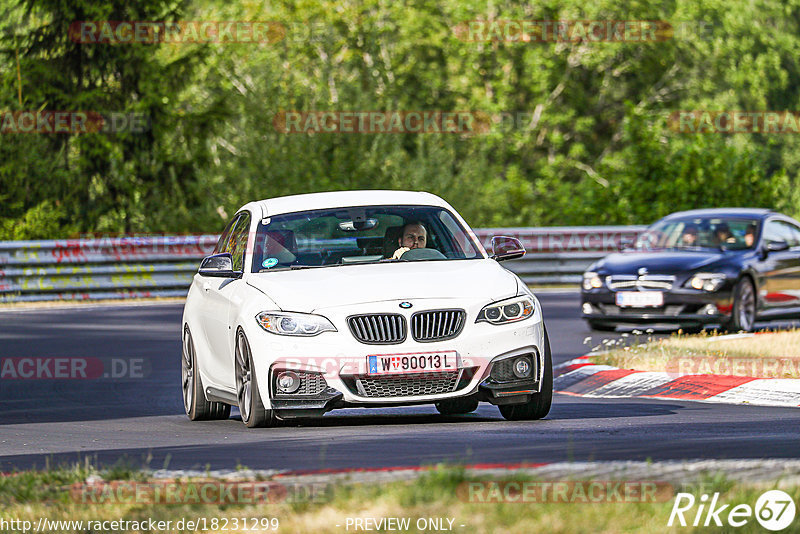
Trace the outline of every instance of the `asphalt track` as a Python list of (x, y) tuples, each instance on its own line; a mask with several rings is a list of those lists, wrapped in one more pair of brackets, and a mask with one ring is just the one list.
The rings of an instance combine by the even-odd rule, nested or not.
[[(475, 413), (456, 417), (441, 417), (432, 406), (386, 409), (333, 411), (320, 419), (289, 423), (270, 429), (247, 430), (235, 414), (228, 421), (190, 422), (183, 413), (179, 383), (181, 304), (155, 304), (151, 305), (60, 308), (0, 311), (0, 358), (82, 356), (98, 358), (113, 375), (112, 358), (135, 365), (134, 377), (81, 380), (46, 379), (42, 380), (0, 379), (0, 471), (90, 460), (98, 465), (128, 464), (175, 469), (230, 469), (242, 466), (258, 469), (305, 470), (425, 465), (443, 461), (473, 463), (545, 463), (557, 461), (776, 458), (800, 458), (800, 410), (794, 409), (635, 399), (593, 399), (556, 395), (551, 413), (544, 421), (506, 422), (495, 407), (483, 404)], [(555, 364), (586, 353), (585, 337), (592, 336), (592, 346), (611, 334), (592, 333), (579, 318), (578, 293), (542, 293), (540, 297), (552, 343)]]

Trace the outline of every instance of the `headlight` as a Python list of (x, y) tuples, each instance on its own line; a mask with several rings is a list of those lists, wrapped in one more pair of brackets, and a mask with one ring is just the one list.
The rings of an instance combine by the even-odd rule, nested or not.
[(336, 329), (328, 319), (322, 316), (310, 314), (279, 312), (265, 312), (258, 313), (256, 317), (258, 324), (265, 330), (269, 332), (282, 335), (305, 336), (314, 336), (327, 331), (337, 331)]
[(687, 282), (686, 285), (694, 289), (709, 292), (714, 292), (721, 288), (726, 279), (726, 275), (719, 273), (697, 273), (690, 278)]
[(583, 289), (588, 291), (588, 290), (600, 288), (604, 285), (599, 275), (595, 272), (585, 272), (583, 275)]
[(488, 322), (494, 324), (503, 324), (523, 320), (533, 315), (534, 309), (534, 304), (532, 298), (527, 296), (521, 296), (490, 304), (484, 307), (478, 315), (476, 322)]

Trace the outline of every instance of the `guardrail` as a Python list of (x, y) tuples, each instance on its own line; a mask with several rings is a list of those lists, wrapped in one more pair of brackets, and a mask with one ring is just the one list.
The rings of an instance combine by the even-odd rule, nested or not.
[[(131, 237), (29, 241), (0, 241), (0, 302), (115, 299), (184, 296), (201, 258), (211, 253), (218, 239), (218, 235), (185, 235), (187, 236)], [(503, 264), (529, 284), (580, 283), (582, 273), (589, 264), (609, 253), (618, 250), (623, 239), (632, 239), (643, 230), (644, 226), (606, 226), (592, 227), (501, 228), (476, 230), (477, 235), (486, 248), (490, 249), (491, 235), (506, 235), (520, 238), (528, 253), (524, 258)]]

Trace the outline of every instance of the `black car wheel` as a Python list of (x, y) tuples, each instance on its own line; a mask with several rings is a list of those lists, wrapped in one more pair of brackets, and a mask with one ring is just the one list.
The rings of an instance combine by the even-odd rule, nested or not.
[(196, 364), (197, 360), (193, 340), (188, 325), (184, 329), (182, 363), (181, 367), (182, 389), (185, 411), (191, 420), (205, 420), (228, 419), (231, 407), (224, 403), (208, 401), (205, 397), (201, 378)]
[(731, 320), (726, 324), (726, 329), (732, 331), (742, 331), (749, 332), (753, 331), (755, 325), (756, 309), (756, 296), (755, 289), (751, 280), (747, 277), (743, 277), (737, 284), (734, 290), (734, 301)]
[(274, 411), (264, 408), (259, 392), (257, 378), (253, 363), (252, 353), (244, 331), (238, 330), (235, 352), (235, 372), (237, 397), (242, 420), (247, 427), (251, 428), (272, 426), (275, 421)]
[(502, 405), (498, 406), (503, 417), (508, 420), (531, 420), (540, 419), (546, 416), (549, 412), (551, 407), (553, 390), (553, 370), (549, 337), (545, 329), (544, 338), (545, 344), (544, 371), (542, 387), (539, 393), (531, 395), (530, 401), (524, 404)]

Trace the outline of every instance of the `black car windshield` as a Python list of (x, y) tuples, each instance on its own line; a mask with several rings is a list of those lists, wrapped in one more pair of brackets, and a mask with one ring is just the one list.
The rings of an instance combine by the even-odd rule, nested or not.
[(277, 215), (261, 221), (258, 226), (253, 247), (252, 272), (267, 272), (282, 269), (296, 269), (394, 261), (450, 260), (484, 258), (481, 247), (451, 213), (443, 208), (428, 206), (368, 206), (325, 209)]
[(761, 222), (757, 219), (726, 217), (696, 217), (692, 218), (671, 219), (659, 221), (650, 227), (638, 237), (633, 248), (637, 250), (652, 250), (675, 249), (695, 250), (700, 249), (743, 250), (753, 248)]

